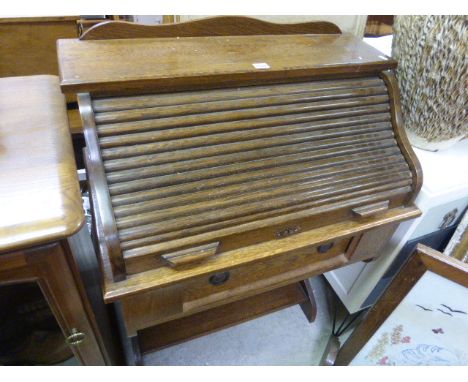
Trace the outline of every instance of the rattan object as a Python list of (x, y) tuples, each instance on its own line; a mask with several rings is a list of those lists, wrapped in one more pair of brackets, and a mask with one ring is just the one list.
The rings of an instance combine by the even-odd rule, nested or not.
[(402, 107), (405, 126), (412, 144), (423, 149), (434, 150), (444, 148), (462, 139), (468, 135), (468, 126), (466, 112), (467, 105), (468, 61), (467, 54), (468, 20), (467, 16), (397, 16), (395, 20), (393, 46), (393, 55), (399, 62), (397, 73), (398, 82), (401, 90)]

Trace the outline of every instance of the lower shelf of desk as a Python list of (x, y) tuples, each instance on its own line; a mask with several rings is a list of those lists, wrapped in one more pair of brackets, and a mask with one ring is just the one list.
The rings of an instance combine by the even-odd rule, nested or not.
[(309, 321), (313, 321), (315, 304), (311, 300), (312, 296), (308, 294), (304, 282), (292, 284), (263, 293), (185, 317), (167, 322), (142, 330), (138, 332), (138, 345), (142, 354), (151, 352), (205, 335), (282, 309), (300, 303)]

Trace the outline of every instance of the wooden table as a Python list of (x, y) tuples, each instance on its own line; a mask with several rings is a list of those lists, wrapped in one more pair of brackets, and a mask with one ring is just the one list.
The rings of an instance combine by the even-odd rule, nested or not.
[(40, 76), (0, 78), (0, 198), (1, 204), (0, 233), (0, 285), (36, 282), (40, 287), (76, 358), (84, 365), (103, 365), (112, 363), (112, 356), (106, 348), (104, 337), (99, 328), (95, 316), (98, 312), (93, 310), (80, 275), (77, 262), (82, 263), (94, 255), (86, 243), (91, 243), (84, 222), (84, 214), (68, 125), (64, 98), (60, 91), (57, 76), (46, 75)]

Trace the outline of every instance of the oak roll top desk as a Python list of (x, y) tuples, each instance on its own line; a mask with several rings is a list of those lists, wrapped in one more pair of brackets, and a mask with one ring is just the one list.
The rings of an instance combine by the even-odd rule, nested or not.
[(90, 38), (57, 41), (62, 92), (77, 93), (86, 139), (85, 155), (103, 276), (105, 302), (120, 302), (127, 335), (144, 351), (150, 351), (176, 320), (195, 331), (204, 321), (202, 314), (221, 315), (242, 302), (286, 287), (309, 277), (353, 262), (375, 257), (400, 222), (420, 215), (413, 202), (421, 184), (421, 170), (402, 128), (398, 90), (393, 72), (397, 63), (351, 35), (342, 35), (337, 27), (320, 28), (314, 33), (231, 35), (206, 36), (198, 31), (185, 35), (183, 27), (177, 31), (179, 37), (150, 37), (158, 27), (133, 26), (135, 39), (114, 25), (102, 26), (104, 33)]

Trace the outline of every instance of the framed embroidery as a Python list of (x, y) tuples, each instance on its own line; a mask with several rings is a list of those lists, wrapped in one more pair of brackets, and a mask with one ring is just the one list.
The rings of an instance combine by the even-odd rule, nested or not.
[(344, 345), (338, 354), (335, 365), (407, 365), (468, 365), (468, 264), (446, 256), (425, 246), (418, 245), (414, 253), (373, 308), (369, 312)]

